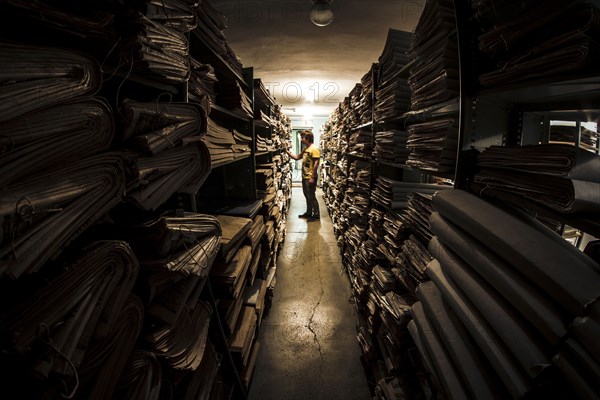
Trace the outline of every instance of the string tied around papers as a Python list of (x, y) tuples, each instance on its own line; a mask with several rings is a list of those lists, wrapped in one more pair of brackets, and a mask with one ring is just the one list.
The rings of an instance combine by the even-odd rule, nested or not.
[[(104, 70), (105, 64), (110, 56), (117, 47), (120, 42), (122, 39), (122, 37), (119, 37), (108, 51), (100, 65), (100, 71), (104, 74), (108, 72)], [(111, 73), (107, 78), (103, 79), (103, 82), (107, 81), (113, 78), (118, 70), (122, 64), (120, 62), (117, 66)], [(121, 61), (121, 58), (118, 60)]]
[(184, 231), (183, 233), (184, 227), (189, 232), (191, 232), (191, 228), (189, 226), (181, 225), (178, 228), (182, 236), (182, 243), (191, 259), (194, 260), (195, 264), (199, 266), (203, 270), (208, 268), (208, 264), (209, 256), (206, 250), (202, 244), (195, 236), (191, 235), (189, 236), (192, 240), (196, 242), (204, 254), (206, 260), (205, 265), (201, 265), (199, 261), (197, 261), (185, 242), (184, 237)]
[[(77, 392), (80, 383), (77, 369), (73, 363), (70, 358), (60, 351), (57, 347), (52, 344), (50, 337), (50, 330), (46, 323), (41, 323), (38, 327), (38, 332), (37, 336), (40, 341), (46, 346), (53, 351), (60, 357), (65, 360), (73, 372), (73, 376), (75, 380), (73, 387), (70, 392), (65, 381), (61, 378), (61, 382), (67, 394), (60, 393), (61, 397), (68, 399), (72, 399)], [(46, 334), (46, 338), (42, 338), (42, 330), (44, 330)]]
[[(133, 70), (133, 66), (134, 62), (133, 57), (133, 49), (131, 49), (130, 52), (130, 56), (131, 56), (128, 61), (127, 59), (129, 65), (129, 69), (118, 86), (115, 95), (115, 104), (119, 104), (119, 98), (120, 92), (124, 84), (129, 78)], [(120, 106), (119, 108), (118, 106), (117, 111), (120, 117), (123, 117), (122, 112)], [(117, 69), (120, 68), (121, 63), (120, 65), (119, 65)]]

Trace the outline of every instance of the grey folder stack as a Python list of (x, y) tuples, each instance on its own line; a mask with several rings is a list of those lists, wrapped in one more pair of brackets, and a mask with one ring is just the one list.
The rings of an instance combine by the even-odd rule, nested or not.
[[(213, 309), (200, 300), (212, 264), (220, 248), (221, 229), (218, 220), (210, 215), (191, 213), (179, 215), (169, 213), (158, 218), (139, 223), (120, 226), (119, 231), (131, 244), (139, 258), (141, 267), (140, 278), (137, 283), (139, 292), (144, 294), (146, 328), (138, 342), (138, 347), (117, 387), (118, 393), (126, 393), (134, 398), (146, 396), (152, 398), (154, 391), (160, 391), (162, 377), (187, 374), (197, 374), (206, 357), (213, 356), (209, 350), (207, 337)], [(145, 382), (151, 388), (140, 386), (139, 381)], [(151, 356), (141, 349), (153, 351)]]
[(220, 88), (217, 92), (216, 99), (217, 104), (238, 115), (243, 118), (253, 118), (254, 114), (252, 101), (238, 81), (231, 83), (231, 82), (220, 80)]
[(456, 163), (458, 140), (458, 120), (452, 119), (439, 119), (410, 125), (408, 128), (409, 135), (407, 143), (407, 147), (410, 151), (409, 158), (406, 163), (409, 166), (427, 171), (435, 172), (440, 176), (453, 178)]
[(227, 28), (227, 23), (226, 16), (221, 12), (214, 8), (211, 3), (205, 1), (200, 2), (195, 2), (193, 8), (197, 15), (198, 19), (197, 29), (192, 31), (192, 35), (196, 35), (205, 45), (209, 47), (223, 59), (228, 65), (232, 69), (240, 76), (242, 76), (242, 64), (240, 60), (228, 43), (225, 36), (225, 32)]
[(189, 80), (191, 73), (191, 62), (189, 56), (189, 45), (188, 38), (189, 32), (197, 27), (197, 17), (191, 6), (183, 2), (175, 0), (158, 1), (152, 0), (146, 2), (140, 2), (134, 6), (137, 12), (131, 12), (129, 16), (123, 19), (128, 34), (123, 37), (118, 46), (119, 64), (125, 60), (125, 64), (129, 71), (144, 77), (169, 84), (180, 84)]
[(599, 9), (597, 4), (580, 4), (576, 1), (551, 0), (542, 3), (529, 1), (519, 7), (501, 6), (494, 12), (488, 12), (484, 21), (493, 21), (493, 24), (482, 24), (481, 28), (483, 32), (479, 37), (479, 49), (491, 58), (494, 68), (482, 71), (478, 79), (482, 85), (490, 87), (510, 86), (523, 81), (530, 83), (541, 82), (554, 82), (594, 74), (600, 47), (598, 43)]
[(251, 152), (252, 140), (252, 136), (245, 135), (238, 131), (239, 130), (233, 129), (233, 136), (236, 143), (232, 146), (234, 155), (234, 159), (244, 158), (245, 157), (250, 156)]
[(216, 104), (216, 87), (218, 84), (218, 79), (215, 73), (214, 67), (210, 64), (206, 63), (202, 63), (190, 55), (191, 72), (189, 81), (188, 82), (188, 97), (191, 102), (203, 104), (206, 99), (209, 100), (208, 111), (211, 105)]
[[(102, 78), (99, 66), (93, 59), (80, 53), (55, 47), (19, 45), (4, 42), (0, 42), (0, 75), (13, 77), (16, 82), (9, 84), (5, 83), (1, 84), (0, 99), (0, 121), (4, 122), (34, 110), (40, 109), (83, 96), (93, 95), (99, 91), (102, 83)], [(52, 70), (54, 74), (48, 74), (47, 70)], [(46, 94), (40, 97), (40, 92)]]
[[(73, 51), (51, 47), (16, 45), (0, 42), (0, 76), (12, 77), (0, 85), (0, 129), (3, 133), (0, 142), (0, 184), (7, 188), (12, 184), (24, 184), (38, 174), (45, 174), (50, 170), (76, 162), (109, 150), (113, 144), (115, 136), (115, 123), (109, 103), (95, 95), (101, 87), (102, 76), (98, 66), (93, 59)], [(122, 166), (115, 164), (115, 178), (122, 180)], [(36, 190), (41, 196), (44, 191), (41, 187)], [(33, 197), (30, 206), (34, 206), (37, 200)], [(122, 193), (122, 187), (120, 192), (113, 192), (120, 197)], [(113, 190), (123, 184), (119, 182)]]
[(387, 371), (391, 374), (399, 373), (408, 360), (407, 350), (411, 342), (410, 337), (406, 333), (406, 326), (410, 318), (410, 308), (414, 301), (412, 295), (396, 289), (397, 280), (389, 268), (383, 268), (377, 265), (373, 270), (371, 288), (368, 301), (375, 303), (371, 305), (368, 303), (369, 309), (377, 310), (377, 315), (372, 316), (374, 320), (381, 319), (381, 325), (377, 327), (375, 337), (379, 345)]
[(362, 128), (352, 132), (349, 139), (350, 154), (366, 158), (370, 158), (372, 153), (373, 147), (373, 134), (370, 128)]
[(260, 214), (256, 214), (252, 219), (252, 223), (251, 227), (248, 232), (246, 241), (251, 247), (253, 254), (257, 248), (257, 246), (260, 242), (264, 235), (266, 231), (265, 218)]
[(361, 86), (362, 88), (360, 96), (361, 100), (359, 104), (359, 113), (361, 117), (361, 124), (365, 124), (371, 122), (373, 119), (373, 81), (375, 72), (374, 71), (374, 66), (372, 65), (370, 69), (361, 78)]
[(232, 130), (223, 127), (219, 122), (208, 116), (207, 127), (207, 133), (202, 139), (208, 148), (213, 169), (214, 168), (232, 161), (235, 159), (235, 154), (234, 147), (237, 143)]
[(45, 262), (54, 259), (87, 228), (97, 221), (122, 200), (125, 190), (124, 165), (118, 154), (109, 151), (114, 142), (115, 130), (112, 113), (106, 101), (95, 95), (102, 85), (102, 76), (98, 64), (91, 58), (75, 51), (52, 47), (0, 43), (0, 75), (7, 77), (0, 85), (0, 128), (2, 132), (0, 162), (1, 182), (3, 190), (0, 212), (3, 234), (0, 238), (0, 275), (13, 279), (39, 270)]
[(207, 115), (205, 110), (195, 103), (177, 102), (165, 102), (157, 101), (148, 103), (126, 100), (121, 104), (121, 112), (125, 121), (124, 126), (123, 138), (126, 147), (148, 154), (156, 154), (165, 149), (184, 144), (188, 141), (200, 139), (206, 134), (207, 126)]
[(127, 100), (122, 103), (121, 110), (125, 120), (123, 136), (125, 149), (122, 154), (128, 167), (127, 181), (128, 191), (126, 198), (135, 205), (145, 210), (154, 210), (176, 192), (195, 194), (211, 172), (211, 161), (208, 149), (202, 140), (206, 133), (207, 125), (207, 118), (205, 110), (195, 103), (159, 102), (146, 103)]
[(362, 95), (363, 88), (361, 83), (356, 83), (350, 91), (348, 95), (348, 104), (352, 105), (347, 111), (347, 120), (350, 126), (354, 128), (355, 127), (361, 125), (362, 117), (361, 111), (364, 107), (364, 99)]
[(35, 272), (47, 261), (54, 258), (86, 228), (103, 216), (121, 201), (125, 190), (125, 182), (122, 159), (118, 155), (110, 153), (104, 153), (66, 164), (61, 167), (54, 166), (43, 171), (20, 179), (4, 187), (3, 195), (0, 201), (0, 215), (3, 219), (3, 228), (11, 234), (0, 239), (0, 275), (6, 275), (14, 279), (22, 275)]
[(230, 333), (234, 331), (239, 316), (243, 306), (244, 293), (247, 282), (246, 276), (252, 261), (252, 247), (246, 244), (249, 232), (252, 227), (252, 219), (225, 215), (216, 215), (223, 230), (223, 235), (221, 239), (221, 250), (211, 270), (211, 275), (214, 286), (215, 295), (221, 299), (219, 303), (219, 310), (226, 332)]
[(370, 163), (366, 161), (360, 160), (356, 160), (351, 163), (349, 173), (350, 175), (349, 180), (356, 188), (361, 189), (366, 192), (368, 192), (370, 188), (371, 178), (371, 172)]
[(396, 275), (399, 281), (409, 293), (413, 293), (417, 286), (428, 279), (425, 273), (428, 263), (432, 260), (432, 256), (425, 245), (412, 233), (407, 239), (402, 242), (401, 250), (396, 257), (394, 261), (394, 267), (393, 271)]
[(378, 161), (399, 164), (405, 164), (409, 156), (410, 152), (406, 146), (409, 134), (406, 130), (391, 129), (389, 130), (375, 132), (375, 145), (373, 154), (375, 159)]
[[(427, 265), (432, 258), (426, 247), (433, 235), (430, 228), (429, 219), (433, 211), (431, 203), (432, 196), (440, 190), (450, 189), (450, 186), (419, 184), (414, 191), (408, 194), (408, 204), (401, 214), (403, 234), (403, 240), (399, 241), (397, 237), (385, 237), (388, 243), (395, 241), (402, 244), (393, 261), (393, 270), (399, 281), (410, 293), (414, 293), (415, 288), (422, 282), (427, 280), (425, 272)], [(386, 228), (386, 232), (393, 232), (392, 228)]]
[(490, 365), (478, 350), (475, 342), (470, 337), (444, 298), (434, 282), (429, 281), (420, 285), (416, 292), (418, 300), (412, 307), (413, 320), (409, 325), (409, 330), (422, 356), (423, 363), (432, 375), (432, 380), (444, 397), (455, 399), (502, 399), (508, 396), (496, 376), (489, 373)]
[(410, 110), (410, 96), (411, 94), (407, 79), (403, 77), (398, 77), (396, 78), (377, 89), (376, 94), (376, 102), (375, 117), (377, 121), (384, 121), (392, 120), (401, 116)]
[(374, 242), (378, 243), (382, 242), (386, 231), (384, 227), (384, 217), (387, 212), (383, 211), (376, 207), (372, 207), (369, 212), (369, 217), (368, 219), (369, 223), (369, 227), (367, 233), (368, 237), (372, 239)]
[(433, 235), (430, 229), (430, 225), (429, 221), (433, 208), (431, 203), (433, 195), (440, 190), (452, 189), (452, 186), (444, 185), (437, 185), (438, 187), (434, 189), (423, 190), (420, 188), (408, 195), (408, 205), (403, 214), (403, 220), (407, 227), (418, 237), (420, 242), (425, 243), (429, 243)]
[(191, 307), (186, 309), (173, 325), (154, 325), (150, 331), (142, 335), (142, 341), (153, 351), (166, 367), (165, 375), (172, 374), (181, 374), (197, 371), (210, 350), (207, 346), (209, 344), (208, 337), (212, 311), (211, 305), (204, 301), (199, 301)]
[(274, 151), (275, 149), (273, 139), (256, 134), (256, 141), (255, 143), (256, 147), (256, 151), (259, 152)]
[[(147, 363), (152, 360), (146, 359), (147, 374), (159, 374), (164, 378), (171, 376), (178, 376), (177, 385), (169, 386), (169, 390), (178, 398), (197, 398), (198, 393), (202, 393), (204, 388), (199, 388), (197, 381), (203, 378), (209, 382), (204, 383), (211, 388), (215, 375), (214, 367), (207, 370), (205, 365), (214, 362), (215, 353), (209, 338), (209, 330), (212, 318), (212, 307), (205, 301), (199, 301), (190, 308), (186, 308), (179, 319), (173, 325), (153, 325), (149, 332), (143, 332), (140, 341), (143, 348), (148, 349), (154, 353), (160, 362), (161, 369), (157, 371), (155, 363)], [(138, 370), (138, 375), (133, 377), (138, 379), (147, 377)], [(120, 381), (122, 385), (129, 383), (130, 388), (133, 382)], [(148, 378), (147, 384), (157, 384)], [(163, 380), (156, 391), (166, 382)], [(130, 371), (127, 377), (131, 380), (132, 376)], [(151, 391), (151, 398), (156, 395)]]
[(161, 364), (155, 354), (151, 351), (139, 349), (135, 349), (132, 353), (123, 372), (118, 382), (115, 392), (115, 396), (119, 398), (125, 398), (133, 400), (158, 400), (161, 388), (162, 380), (162, 369)]
[(178, 84), (188, 80), (191, 73), (191, 67), (189, 57), (189, 44), (184, 32), (151, 19), (139, 13), (129, 23), (130, 36), (125, 37), (119, 44), (118, 49), (122, 59), (127, 61), (130, 71), (151, 79), (169, 84)]
[(220, 257), (216, 259), (211, 275), (213, 277), (216, 295), (221, 298), (219, 305), (219, 311), (224, 322), (226, 332), (233, 333), (237, 322), (243, 307), (243, 301), (247, 283), (246, 277), (252, 260), (252, 249), (250, 245), (243, 244), (233, 255), (230, 261), (226, 261)]
[(342, 204), (344, 200), (348, 184), (347, 167), (347, 159), (345, 158), (336, 163), (336, 166), (334, 172), (336, 180), (336, 185), (332, 188), (333, 204), (331, 216), (334, 230), (339, 231), (343, 226), (343, 221)]
[(410, 89), (407, 81), (408, 71), (404, 69), (410, 60), (408, 53), (411, 39), (411, 33), (394, 29), (389, 29), (383, 51), (379, 59), (379, 72), (376, 87), (374, 109), (374, 116), (376, 121), (385, 121), (399, 116), (410, 110)]
[(600, 156), (589, 151), (566, 144), (542, 144), (538, 145), (514, 146), (492, 146), (485, 149), (477, 156), (477, 165), (479, 169), (475, 176), (475, 182), (482, 193), (503, 199), (507, 196), (526, 199), (562, 213), (597, 213), (600, 209), (600, 198), (597, 194), (600, 190)]
[(257, 189), (259, 194), (264, 195), (270, 194), (274, 195), (276, 188), (274, 185), (275, 164), (270, 163), (258, 165), (256, 171), (256, 175)]
[(89, 346), (78, 372), (80, 384), (79, 393), (90, 399), (103, 399), (113, 397), (119, 381), (122, 375), (128, 372), (126, 368), (130, 356), (135, 350), (135, 346), (142, 329), (142, 324), (144, 320), (144, 307), (140, 298), (134, 294), (130, 294), (119, 313), (110, 335), (101, 339), (92, 341)]
[(189, 2), (178, 0), (148, 0), (140, 7), (145, 16), (162, 24), (182, 32), (188, 32), (197, 27), (198, 18), (192, 7), (188, 4)]
[(207, 341), (206, 348), (200, 365), (196, 371), (186, 376), (181, 385), (181, 389), (177, 390), (174, 396), (178, 398), (191, 398), (203, 400), (209, 400), (213, 386), (221, 384), (221, 376), (219, 370), (222, 357), (216, 350), (209, 337)]
[(188, 213), (180, 216), (169, 213), (155, 219), (146, 221), (140, 224), (123, 226), (119, 229), (124, 239), (131, 243), (142, 267), (140, 283), (146, 294), (147, 314), (156, 320), (166, 324), (174, 324), (186, 309), (196, 303), (212, 265), (220, 249), (221, 229), (219, 221), (211, 215)]
[[(429, 242), (429, 250), (435, 258), (427, 267), (427, 274), (436, 287), (420, 285), (417, 293), (423, 303), (441, 295), (441, 304), (421, 314), (417, 307), (413, 309), (417, 325), (431, 323), (442, 318), (450, 318), (459, 340), (449, 343), (443, 337), (447, 330), (434, 329), (440, 349), (434, 350), (432, 340), (425, 332), (418, 332), (419, 337), (429, 343), (423, 358), (437, 364), (441, 358), (434, 355), (437, 350), (446, 352), (446, 366), (432, 365), (431, 371), (441, 383), (449, 397), (466, 398), (482, 398), (481, 389), (513, 397), (558, 395), (569, 399), (598, 391), (600, 354), (597, 346), (588, 339), (599, 327), (597, 311), (600, 292), (600, 268), (593, 260), (537, 221), (506, 211), (462, 190), (439, 191), (433, 198), (434, 213), (430, 217), (431, 230), (436, 236)], [(477, 363), (485, 379), (474, 378), (468, 363)]]
[(371, 195), (373, 201), (381, 205), (390, 209), (403, 209), (406, 205), (406, 197), (408, 193), (407, 191), (407, 187), (413, 187), (408, 183), (402, 182), (381, 176), (378, 176), (374, 188)]
[(155, 155), (144, 156), (136, 152), (123, 152), (122, 155), (126, 163), (132, 167), (128, 171), (127, 181), (128, 189), (126, 199), (131, 203), (142, 209), (150, 211), (155, 210), (169, 199), (176, 192), (195, 194), (211, 172), (211, 160), (208, 148), (202, 141), (198, 140), (185, 145), (169, 148)]
[[(402, 215), (396, 212), (391, 211), (387, 211), (381, 215), (381, 224), (379, 229), (383, 232), (380, 234), (375, 236), (378, 240), (376, 240), (378, 250), (387, 261), (393, 266), (398, 255), (402, 250), (402, 244), (409, 234), (406, 229)], [(377, 225), (374, 223), (369, 226), (372, 231), (376, 231)]]
[(447, 101), (456, 98), (459, 94), (458, 57), (458, 51), (456, 39), (452, 32), (455, 28), (454, 6), (452, 2), (444, 0), (431, 0), (426, 3), (411, 39), (410, 52), (410, 58), (417, 61), (411, 66), (408, 81), (411, 91), (411, 109), (415, 112)]
[(397, 75), (409, 62), (411, 60), (409, 56), (409, 47), (411, 43), (411, 32), (394, 29), (389, 28), (383, 50), (378, 60), (379, 62), (379, 80), (383, 87), (386, 82), (391, 82)]
[(376, 182), (375, 188), (372, 193), (372, 200), (381, 205), (388, 208), (397, 210), (406, 208), (408, 204), (409, 196), (411, 193), (416, 192), (427, 194), (433, 194), (438, 190), (446, 188), (445, 186), (434, 184), (429, 184), (397, 181), (392, 179), (379, 176)]
[(366, 217), (370, 205), (369, 202), (369, 190), (371, 175), (371, 168), (370, 163), (360, 160), (356, 160), (351, 163), (349, 174), (349, 185), (346, 198), (347, 210), (347, 215), (352, 224), (358, 224), (365, 226), (367, 222)]
[[(138, 261), (128, 244), (122, 241), (97, 241), (86, 244), (78, 253), (60, 259), (61, 268), (35, 283), (21, 280), (6, 288), (4, 294), (14, 300), (3, 306), (0, 321), (3, 341), (2, 346), (6, 353), (17, 354), (27, 358), (28, 363), (14, 363), (15, 371), (38, 376), (42, 382), (37, 389), (42, 391), (50, 387), (46, 379), (60, 377), (69, 392), (80, 383), (89, 383), (93, 386), (96, 379), (101, 379), (105, 385), (98, 389), (108, 391), (109, 397), (129, 354), (132, 350), (140, 330), (143, 316), (143, 307), (130, 296), (140, 270)], [(103, 354), (97, 354), (99, 343), (110, 344), (112, 339), (123, 342), (102, 347)], [(104, 363), (112, 365), (112, 372), (102, 369)], [(21, 293), (34, 289), (32, 295), (24, 298)], [(104, 360), (94, 361), (98, 356)], [(123, 320), (126, 315), (132, 320)], [(86, 390), (95, 391), (86, 385)], [(74, 365), (83, 367), (75, 370)]]
[[(15, 0), (4, 4), (8, 11), (2, 23), (11, 38), (20, 40), (52, 44), (59, 43), (63, 46), (81, 50), (94, 55), (105, 71), (113, 73), (119, 72), (128, 77), (142, 77), (169, 84), (181, 84), (189, 78), (190, 70), (186, 33), (196, 26), (196, 15), (190, 6), (181, 1), (143, 2), (130, 5), (129, 13), (119, 13), (119, 17), (115, 17), (114, 4), (104, 7), (95, 7), (92, 12), (87, 8), (80, 9), (60, 2)], [(39, 27), (36, 32), (31, 31), (30, 26)]]
[(85, 96), (66, 101), (62, 101), (25, 113), (5, 122), (0, 122), (0, 129), (3, 133), (0, 139), (0, 147), (10, 150), (0, 153), (0, 185), (3, 186), (33, 173), (40, 172), (59, 164), (77, 160), (95, 154), (109, 150), (115, 137), (114, 119), (108, 103), (102, 98)]

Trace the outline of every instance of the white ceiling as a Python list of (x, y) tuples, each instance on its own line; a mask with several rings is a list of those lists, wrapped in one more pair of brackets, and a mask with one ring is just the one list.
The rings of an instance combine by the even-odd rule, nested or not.
[[(332, 7), (335, 15), (333, 23), (325, 27), (314, 26), (309, 19), (309, 11), (313, 4), (311, 0), (276, 0), (256, 1), (211, 0), (210, 4), (227, 16), (228, 28), (224, 31), (227, 41), (245, 67), (254, 67), (254, 77), (260, 78), (279, 104), (285, 107), (284, 111), (291, 116), (297, 115), (328, 116), (331, 112), (378, 59), (382, 52), (389, 28), (412, 31), (415, 27), (426, 0), (334, 0)], [(295, 108), (295, 113), (288, 108)]]

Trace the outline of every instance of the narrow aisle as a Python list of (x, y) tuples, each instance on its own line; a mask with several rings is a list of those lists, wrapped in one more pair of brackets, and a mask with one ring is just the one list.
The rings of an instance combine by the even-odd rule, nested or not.
[(263, 320), (260, 332), (260, 349), (254, 375), (249, 392), (249, 400), (338, 400), (369, 400), (371, 396), (360, 360), (360, 349), (356, 337), (356, 320), (353, 306), (348, 301), (351, 295), (350, 283), (343, 269), (331, 222), (322, 198), (322, 190), (317, 191), (322, 216), (320, 221), (307, 222), (297, 216), (305, 211), (305, 201), (300, 187), (293, 187), (285, 241), (278, 259), (276, 283), (272, 306)]

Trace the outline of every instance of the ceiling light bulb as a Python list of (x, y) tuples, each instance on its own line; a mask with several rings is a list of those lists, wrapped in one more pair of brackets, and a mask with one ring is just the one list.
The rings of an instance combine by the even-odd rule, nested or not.
[(310, 11), (309, 15), (310, 19), (315, 25), (320, 26), (326, 26), (330, 24), (334, 19), (334, 15), (330, 5), (331, 0), (313, 0), (314, 4)]

